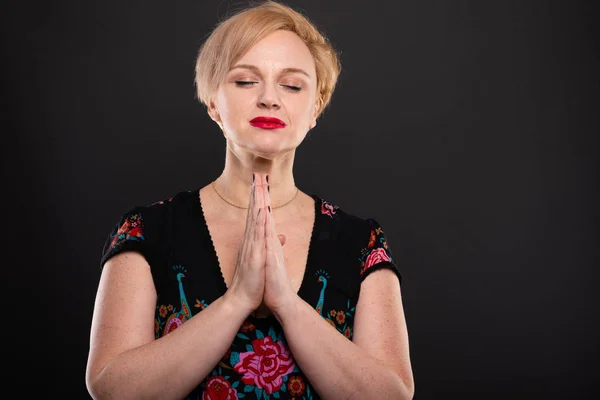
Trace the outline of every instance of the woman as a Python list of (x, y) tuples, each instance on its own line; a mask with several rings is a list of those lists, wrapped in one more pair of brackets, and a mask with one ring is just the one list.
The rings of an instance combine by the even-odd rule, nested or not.
[(293, 165), (295, 151), (329, 102), (341, 65), (329, 43), (303, 15), (284, 5), (270, 1), (241, 11), (219, 24), (201, 48), (195, 72), (199, 98), (226, 138), (227, 147), (224, 172), (213, 182), (197, 190), (182, 191), (167, 200), (133, 208), (122, 217), (108, 237), (101, 260), (102, 272), (94, 310), (86, 382), (93, 398), (226, 399), (246, 398), (409, 399), (414, 393), (407, 333), (400, 293), (401, 277), (380, 225), (375, 220), (356, 217), (316, 195), (303, 193), (294, 184)]

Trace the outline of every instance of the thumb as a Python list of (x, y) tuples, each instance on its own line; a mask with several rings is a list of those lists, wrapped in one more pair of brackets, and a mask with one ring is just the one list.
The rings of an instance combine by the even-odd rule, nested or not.
[(286, 240), (286, 239), (285, 235), (281, 234), (279, 234), (277, 235), (282, 246), (285, 244)]

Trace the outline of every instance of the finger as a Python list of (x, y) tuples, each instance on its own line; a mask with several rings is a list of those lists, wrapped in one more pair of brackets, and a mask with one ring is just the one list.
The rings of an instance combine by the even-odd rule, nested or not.
[(254, 173), (252, 173), (252, 178), (251, 187), (248, 205), (248, 210), (246, 222), (246, 229), (245, 234), (247, 234), (254, 222), (256, 213), (255, 206), (256, 178)]
[(264, 208), (265, 206), (264, 193), (264, 188), (266, 184), (265, 174), (261, 173), (256, 173), (256, 193), (255, 197), (257, 208)]
[[(267, 212), (264, 208), (260, 208), (258, 212), (257, 222), (255, 228), (255, 233), (254, 237), (255, 241), (257, 244), (261, 243), (264, 243), (265, 229), (265, 220)], [(262, 248), (259, 245), (258, 249)], [(263, 248), (264, 248), (264, 244), (263, 244)]]
[(271, 211), (272, 209), (272, 207), (270, 193), (270, 185), (268, 181), (268, 174), (266, 177), (266, 182), (265, 201), (265, 206), (271, 207)]
[(268, 208), (267, 208), (269, 204), (268, 201), (268, 175), (266, 174), (261, 174), (261, 194), (262, 206), (265, 210), (265, 212), (268, 212)]
[(267, 243), (267, 247), (270, 248), (271, 244), (269, 239), (271, 238), (272, 232), (270, 221), (272, 218), (271, 212), (270, 212), (267, 207), (265, 226), (265, 239)]
[(277, 234), (275, 224), (274, 218), (272, 213), (272, 209), (271, 207), (271, 212), (269, 220), (270, 228), (270, 238), (275, 239)]
[(270, 210), (269, 215), (267, 219), (268, 229), (269, 227), (268, 232), (266, 232), (268, 238), (273, 239), (275, 236), (275, 228), (273, 215), (272, 213), (273, 209), (271, 204), (270, 191), (269, 187), (267, 184), (266, 197), (266, 202), (269, 212)]

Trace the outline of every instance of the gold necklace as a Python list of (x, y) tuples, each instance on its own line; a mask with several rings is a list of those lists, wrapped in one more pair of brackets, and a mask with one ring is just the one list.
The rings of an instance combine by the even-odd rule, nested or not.
[[(240, 209), (248, 209), (248, 207), (241, 207), (230, 202), (223, 197), (217, 190), (215, 184), (216, 181), (212, 181), (211, 185), (214, 190), (221, 199), (232, 206), (233, 206)], [(273, 209), (281, 208), (290, 203), (294, 200), (299, 192), (299, 188), (297, 186), (296, 188), (296, 192), (292, 199), (285, 203), (276, 207), (270, 207)]]

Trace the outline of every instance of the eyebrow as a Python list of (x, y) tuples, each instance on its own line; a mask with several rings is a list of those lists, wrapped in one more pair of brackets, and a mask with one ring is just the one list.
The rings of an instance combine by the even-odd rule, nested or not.
[[(239, 64), (231, 68), (231, 70), (238, 69), (247, 69), (260, 74), (259, 70), (256, 66), (247, 64)], [(299, 73), (304, 75), (310, 78), (310, 75), (305, 71), (299, 68), (294, 68), (290, 67), (288, 68), (284, 68), (282, 71), (283, 74), (288, 73)]]

